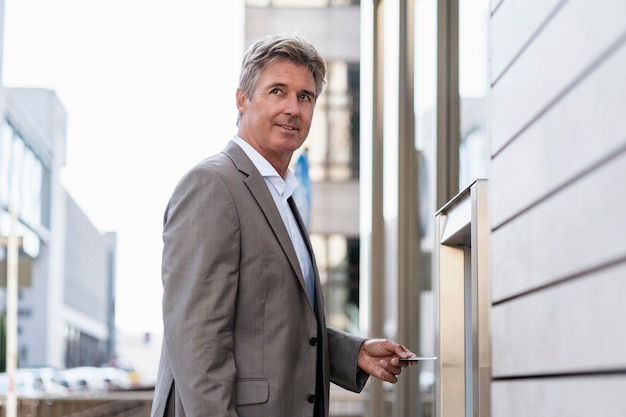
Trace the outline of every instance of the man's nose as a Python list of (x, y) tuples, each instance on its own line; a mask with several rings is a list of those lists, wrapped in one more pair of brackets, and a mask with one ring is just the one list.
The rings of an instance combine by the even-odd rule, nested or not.
[(298, 116), (300, 111), (300, 103), (298, 99), (297, 95), (289, 95), (286, 100), (285, 106), (285, 113), (286, 113), (292, 116)]

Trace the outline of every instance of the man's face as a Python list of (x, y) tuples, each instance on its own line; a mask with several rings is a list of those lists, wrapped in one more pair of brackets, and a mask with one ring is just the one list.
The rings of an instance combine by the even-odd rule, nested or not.
[(268, 65), (261, 74), (252, 97), (246, 97), (241, 90), (237, 89), (237, 101), (238, 109), (242, 114), (238, 135), (248, 142), (276, 168), (280, 175), (284, 175), (293, 152), (301, 146), (308, 135), (314, 110), (315, 100), (315, 82), (311, 73), (306, 67), (297, 65), (287, 61), (278, 61)]

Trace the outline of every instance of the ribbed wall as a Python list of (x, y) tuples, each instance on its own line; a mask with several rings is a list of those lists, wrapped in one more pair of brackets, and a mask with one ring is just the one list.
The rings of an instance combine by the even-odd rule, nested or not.
[(626, 302), (626, 34), (626, 2), (620, 0), (505, 0), (493, 3), (491, 25), (491, 126), (492, 160), (490, 186), (492, 233), (492, 417), (540, 416), (626, 416)]

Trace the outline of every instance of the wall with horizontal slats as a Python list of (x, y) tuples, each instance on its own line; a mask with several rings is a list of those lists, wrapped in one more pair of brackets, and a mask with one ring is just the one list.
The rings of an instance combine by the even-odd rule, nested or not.
[(598, 416), (607, 417), (621, 417), (626, 415), (626, 375), (608, 375), (560, 379), (556, 378), (537, 381), (529, 380), (498, 382), (492, 388), (494, 396), (492, 416), (522, 417), (553, 416), (582, 417)]
[(492, 417), (541, 416), (626, 416), (626, 303), (626, 18), (626, 2), (622, 0), (492, 0), (491, 29), (491, 169), (490, 184), (491, 216), (491, 295)]

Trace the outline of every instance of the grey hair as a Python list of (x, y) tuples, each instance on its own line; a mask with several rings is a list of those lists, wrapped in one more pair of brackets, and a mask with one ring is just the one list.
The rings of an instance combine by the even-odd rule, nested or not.
[[(326, 67), (324, 59), (313, 45), (299, 35), (290, 35), (272, 34), (259, 39), (244, 53), (238, 88), (248, 97), (252, 97), (259, 78), (264, 69), (273, 62), (284, 60), (303, 66), (310, 70), (316, 84), (315, 99), (320, 95), (326, 84)], [(241, 118), (241, 111), (237, 118), (237, 127)]]

